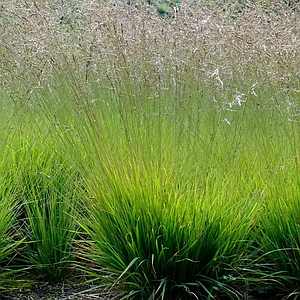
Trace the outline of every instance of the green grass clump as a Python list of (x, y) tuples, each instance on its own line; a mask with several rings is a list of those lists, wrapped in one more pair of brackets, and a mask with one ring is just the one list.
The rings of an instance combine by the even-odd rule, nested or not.
[[(241, 260), (246, 258), (247, 250), (250, 243), (248, 239), (253, 220), (253, 211), (245, 209), (237, 210), (221, 205), (209, 203), (211, 199), (201, 199), (197, 193), (179, 196), (170, 188), (167, 193), (162, 193), (163, 188), (156, 181), (151, 188), (143, 182), (138, 186), (131, 187), (127, 181), (125, 190), (122, 186), (114, 191), (112, 195), (103, 195), (92, 207), (90, 220), (85, 227), (93, 240), (94, 251), (92, 256), (111, 276), (112, 283), (120, 282), (128, 292), (130, 298), (154, 299), (186, 299), (194, 295), (201, 296), (212, 296), (223, 290), (231, 296), (237, 295), (233, 289), (228, 285), (228, 278), (238, 276), (235, 267), (241, 267)], [(118, 181), (116, 188), (121, 184)]]
[[(282, 169), (278, 170), (278, 180), (268, 193), (263, 214), (262, 214), (259, 228), (260, 230), (260, 237), (259, 241), (261, 245), (261, 249), (263, 254), (262, 258), (271, 266), (278, 276), (277, 278), (282, 281), (281, 289), (285, 289), (290, 292), (293, 292), (296, 296), (299, 295), (300, 258), (300, 254), (299, 207), (299, 203), (300, 196), (298, 167), (299, 163), (296, 156), (287, 161), (287, 166), (281, 166), (289, 170)], [(293, 176), (287, 174), (287, 172), (291, 172)]]
[[(26, 124), (26, 118), (24, 118), (24, 127), (19, 132), (16, 128), (13, 134), (9, 134), (6, 140), (6, 149), (4, 153), (3, 176), (10, 178), (6, 189), (2, 187), (1, 191), (6, 193), (8, 200), (3, 199), (3, 216), (7, 215), (3, 220), (9, 228), (14, 229), (22, 239), (22, 248), (15, 254), (14, 263), (21, 268), (25, 268), (35, 275), (30, 277), (44, 279), (52, 282), (63, 281), (72, 268), (75, 258), (74, 249), (77, 232), (76, 209), (79, 202), (77, 191), (80, 177), (73, 164), (66, 160), (62, 155), (57, 153), (53, 143), (43, 132), (43, 123), (31, 128), (32, 123)], [(27, 134), (28, 127), (32, 133)], [(8, 204), (12, 206), (10, 210)]]
[(69, 273), (74, 263), (76, 254), (74, 253), (75, 239), (77, 234), (76, 213), (76, 208), (79, 200), (76, 194), (76, 184), (72, 170), (68, 169), (67, 163), (55, 161), (56, 157), (49, 157), (53, 161), (48, 163), (53, 169), (44, 168), (42, 173), (37, 173), (29, 177), (26, 183), (24, 205), (26, 213), (26, 219), (24, 223), (24, 232), (27, 242), (22, 261), (27, 265), (37, 267), (38, 274), (50, 282), (55, 282), (64, 280)]
[[(71, 113), (77, 120), (73, 125), (73, 134), (63, 138), (66, 149), (80, 149), (75, 156), (82, 167), (88, 190), (87, 211), (80, 224), (91, 238), (92, 251), (84, 254), (103, 268), (98, 273), (92, 268), (88, 273), (110, 282), (111, 287), (118, 287), (126, 291), (128, 297), (147, 299), (165, 299), (220, 296), (225, 292), (230, 297), (242, 297), (235, 289), (237, 283), (250, 281), (261, 282), (278, 270), (264, 271), (264, 262), (257, 264), (259, 250), (264, 248), (265, 241), (260, 240), (257, 235), (260, 230), (264, 230), (265, 201), (271, 195), (283, 162), (288, 166), (293, 157), (298, 157), (298, 123), (289, 121), (296, 108), (291, 106), (278, 107), (271, 97), (279, 91), (275, 86), (262, 86), (255, 91), (261, 98), (271, 100), (257, 103), (257, 96), (251, 94), (245, 95), (230, 91), (220, 94), (206, 88), (202, 94), (194, 94), (195, 86), (186, 88), (185, 94), (178, 93), (174, 96), (174, 90), (158, 90), (158, 101), (153, 101), (152, 90), (144, 91), (143, 96), (134, 97), (136, 91), (128, 80), (116, 93), (88, 86), (89, 97), (73, 98), (74, 83), (69, 80), (62, 87), (66, 101), (75, 101), (76, 105), (72, 107)], [(284, 96), (278, 92), (277, 101), (284, 103)], [(294, 175), (286, 172), (287, 178)], [(191, 81), (188, 76), (182, 80)]]
[[(80, 223), (92, 240), (92, 252), (85, 254), (104, 269), (98, 274), (91, 270), (92, 275), (108, 280), (112, 286), (116, 285), (127, 291), (129, 297), (138, 297), (144, 299), (166, 299), (213, 296), (225, 292), (231, 297), (240, 297), (239, 293), (230, 286), (234, 280), (242, 280), (239, 272), (247, 263), (249, 248), (251, 244), (251, 230), (256, 221), (259, 203), (256, 198), (260, 187), (251, 171), (256, 159), (249, 156), (248, 165), (243, 165), (249, 135), (245, 135), (242, 139), (236, 139), (241, 131), (246, 129), (238, 123), (243, 117), (246, 121), (250, 116), (241, 109), (236, 113), (231, 127), (222, 120), (227, 111), (218, 111), (214, 104), (201, 99), (183, 102), (176, 102), (167, 94), (161, 94), (160, 102), (156, 103), (149, 101), (150, 95), (146, 94), (138, 101), (133, 100), (121, 92), (119, 97), (97, 90), (89, 90), (93, 93), (92, 98), (103, 100), (91, 103), (86, 99), (75, 99), (82, 110), (74, 126), (74, 136), (80, 136), (76, 140), (69, 136), (64, 141), (68, 150), (70, 142), (74, 150), (79, 148), (85, 153), (80, 160), (80, 155), (75, 155), (84, 169), (89, 198), (87, 202), (87, 211)], [(64, 91), (74, 90), (71, 85), (69, 88), (63, 87)], [(241, 181), (246, 185), (243, 189), (239, 187)], [(240, 182), (233, 180), (238, 175)], [(68, 91), (63, 95), (68, 99)], [(102, 272), (109, 275), (102, 276)]]
[(19, 215), (19, 211), (16, 200), (12, 191), (8, 191), (7, 188), (10, 182), (3, 180), (0, 188), (1, 192), (0, 197), (0, 290), (8, 288), (14, 282), (14, 278), (9, 265), (11, 260), (18, 248), (22, 242), (22, 238), (15, 227), (16, 221)]

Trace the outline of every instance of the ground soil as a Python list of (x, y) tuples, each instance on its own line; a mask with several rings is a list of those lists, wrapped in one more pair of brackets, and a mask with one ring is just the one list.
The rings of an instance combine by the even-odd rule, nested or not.
[(38, 286), (38, 287), (16, 290), (3, 293), (0, 293), (0, 300), (96, 300), (115, 300), (120, 299), (120, 295), (112, 293), (105, 292), (101, 289), (91, 285), (56, 284), (55, 286), (49, 284), (43, 283)]
[[(96, 286), (85, 284), (76, 285), (64, 283), (53, 285), (45, 283), (41, 283), (40, 285), (33, 288), (26, 288), (3, 293), (0, 293), (0, 300), (97, 300), (119, 300), (122, 296), (119, 294), (113, 293), (106, 291)], [(279, 293), (279, 291), (271, 290), (258, 290), (245, 288), (243, 289), (239, 288), (239, 293), (244, 296), (239, 300), (283, 300), (285, 295)], [(228, 300), (228, 296), (219, 295), (220, 299), (224, 300)]]

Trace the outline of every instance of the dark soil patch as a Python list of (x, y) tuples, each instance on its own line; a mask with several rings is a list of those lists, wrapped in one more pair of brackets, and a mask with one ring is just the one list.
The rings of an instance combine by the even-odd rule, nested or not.
[(107, 292), (108, 291), (104, 292), (101, 288), (97, 288), (96, 286), (86, 284), (82, 285), (62, 284), (51, 285), (46, 283), (43, 283), (38, 286), (33, 288), (28, 288), (6, 292), (4, 293), (0, 293), (0, 300), (96, 300), (115, 300), (120, 299), (120, 295)]
[[(78, 284), (62, 283), (54, 285), (46, 283), (41, 283), (41, 284), (32, 288), (25, 288), (2, 293), (0, 293), (0, 300), (97, 300), (118, 300), (121, 298), (121, 294), (113, 293), (103, 290), (95, 285), (87, 284)], [(286, 295), (282, 294), (279, 290), (269, 289), (261, 289), (257, 290), (246, 287), (238, 287), (237, 289), (242, 296), (240, 300), (282, 300)], [(224, 295), (218, 295), (221, 300), (228, 300), (228, 296)]]

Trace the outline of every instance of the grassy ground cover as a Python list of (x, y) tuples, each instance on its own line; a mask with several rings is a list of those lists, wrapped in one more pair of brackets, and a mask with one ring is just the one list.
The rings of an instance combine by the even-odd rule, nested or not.
[(78, 282), (77, 276), (96, 282), (106, 291), (118, 291), (124, 298), (157, 299), (247, 299), (252, 291), (281, 293), (284, 297), (297, 298), (299, 294), (299, 215), (300, 95), (299, 70), (300, 28), (298, 7), (280, 3), (203, 3), (199, 5), (184, 3), (177, 9), (163, 16), (157, 13), (156, 7), (147, 4), (107, 3), (95, 1), (51, 2), (35, 1), (24, 2), (4, 1), (1, 8), (0, 79), (1, 84), (0, 173), (0, 288), (5, 290), (26, 285), (36, 285), (42, 281), (54, 283), (65, 281)]

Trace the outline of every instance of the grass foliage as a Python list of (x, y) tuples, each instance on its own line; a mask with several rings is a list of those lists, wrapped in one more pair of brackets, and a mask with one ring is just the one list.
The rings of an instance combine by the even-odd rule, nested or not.
[(284, 3), (248, 3), (242, 10), (238, 1), (223, 5), (210, 3), (192, 4), (184, 3), (168, 17), (162, 17), (151, 5), (141, 3), (135, 6), (117, 2), (81, 1), (57, 4), (39, 1), (29, 4), (12, 5), (12, 1), (4, 1), (0, 22), (6, 32), (1, 35), (0, 54), (1, 76), (0, 179), (0, 286), (5, 288), (39, 280), (53, 282), (73, 280), (72, 275), (82, 271), (93, 280), (99, 278), (110, 291), (116, 290), (129, 299), (246, 299), (245, 286), (255, 289), (280, 289), (289, 297), (297, 297), (299, 290), (299, 199), (300, 116), (299, 104), (299, 25), (296, 5), (291, 8)]

